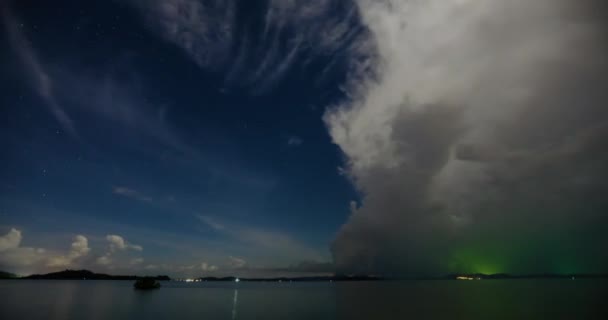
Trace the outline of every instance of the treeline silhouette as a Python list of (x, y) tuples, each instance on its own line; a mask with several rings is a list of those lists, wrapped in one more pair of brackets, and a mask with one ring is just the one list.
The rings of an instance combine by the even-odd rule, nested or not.
[(36, 274), (23, 277), (20, 279), (45, 279), (68, 280), (134, 280), (142, 278), (150, 278), (161, 281), (166, 280), (172, 280), (169, 276), (165, 275), (149, 276), (144, 277), (140, 276), (132, 275), (112, 275), (97, 273), (87, 270), (65, 270), (63, 271), (45, 274)]

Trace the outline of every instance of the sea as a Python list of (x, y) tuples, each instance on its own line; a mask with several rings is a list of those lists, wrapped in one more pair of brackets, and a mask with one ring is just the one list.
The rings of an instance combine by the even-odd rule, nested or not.
[(161, 289), (150, 291), (134, 291), (132, 281), (73, 280), (0, 280), (0, 319), (221, 319), (485, 319), (608, 319), (608, 280), (587, 279), (583, 280), (549, 279), (538, 280), (477, 280), (469, 281), (447, 280), (362, 281), (352, 282), (186, 282), (164, 281)]

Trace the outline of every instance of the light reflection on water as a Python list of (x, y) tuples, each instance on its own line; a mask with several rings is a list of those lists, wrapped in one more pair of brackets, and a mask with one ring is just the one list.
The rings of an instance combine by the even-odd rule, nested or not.
[(332, 283), (213, 283), (209, 282), (197, 283), (164, 282), (160, 290), (145, 292), (133, 290), (131, 281), (40, 281), (14, 280), (0, 281), (0, 319), (230, 319), (234, 320), (259, 319), (440, 319), (603, 319), (599, 314), (605, 309), (601, 298), (608, 285), (607, 280), (580, 280), (448, 281), (397, 281)]
[(235, 289), (234, 292), (233, 304), (232, 313), (232, 320), (235, 320), (236, 318), (237, 305), (238, 297), (238, 289)]

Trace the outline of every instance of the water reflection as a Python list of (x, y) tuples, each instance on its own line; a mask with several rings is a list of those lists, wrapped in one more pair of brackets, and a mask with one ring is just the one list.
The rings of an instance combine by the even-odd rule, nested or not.
[(153, 320), (172, 319), (190, 320), (199, 319), (237, 319), (237, 312), (240, 319), (314, 320), (401, 319), (538, 319), (542, 318), (561, 319), (606, 319), (596, 316), (597, 311), (605, 311), (605, 289), (608, 285), (607, 280), (585, 280), (457, 281), (399, 281), (282, 284), (274, 283), (240, 283), (237, 289), (234, 283), (185, 284), (173, 282), (166, 283), (161, 290), (150, 292), (133, 291), (132, 283), (121, 281), (10, 281), (0, 281), (0, 292), (5, 293), (0, 300), (0, 319), (60, 319), (64, 320), (97, 319), (149, 319)]
[(236, 319), (237, 311), (238, 293), (238, 289), (235, 289), (234, 292), (233, 300), (232, 315), (232, 320), (234, 320)]
[(56, 286), (55, 283), (44, 283), (44, 286), (51, 288), (57, 296), (61, 296), (63, 298), (57, 300), (53, 305), (51, 316), (51, 319), (68, 319), (73, 307), (73, 302), (76, 295), (76, 291), (78, 291), (80, 287), (78, 286), (76, 282), (69, 282), (64, 286)]

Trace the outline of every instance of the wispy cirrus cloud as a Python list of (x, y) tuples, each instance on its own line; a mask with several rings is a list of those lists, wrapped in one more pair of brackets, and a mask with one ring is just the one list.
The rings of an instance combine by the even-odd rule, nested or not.
[(56, 96), (53, 79), (39, 59), (29, 40), (27, 39), (22, 30), (23, 24), (20, 23), (11, 11), (8, 2), (0, 4), (0, 11), (3, 23), (9, 39), (11, 48), (15, 53), (24, 67), (23, 69), (31, 86), (45, 102), (49, 110), (59, 123), (63, 129), (75, 138), (80, 138), (72, 120), (65, 109), (60, 104)]
[(247, 263), (244, 259), (232, 256), (229, 256), (227, 265), (232, 269), (239, 269), (245, 267)]
[[(233, 247), (247, 246), (247, 252), (256, 260), (261, 257), (271, 258), (277, 261), (287, 261), (316, 260), (321, 261), (327, 259), (327, 256), (323, 254), (321, 250), (312, 247), (300, 241), (291, 235), (284, 232), (262, 228), (241, 225), (220, 220), (214, 217), (203, 215), (196, 215), (197, 219), (216, 232), (220, 235), (224, 237), (223, 241), (231, 243)], [(231, 258), (231, 261), (238, 261)]]
[[(247, 28), (238, 28), (245, 21), (237, 21), (240, 17), (237, 13), (247, 3), (231, 0), (223, 1), (175, 0), (157, 0), (151, 1), (131, 0), (132, 5), (139, 10), (148, 21), (150, 26), (165, 40), (184, 50), (201, 68), (215, 70), (219, 69), (225, 73), (228, 84), (235, 82), (240, 86), (252, 87), (254, 93), (262, 93), (273, 87), (293, 66), (303, 60), (305, 64), (320, 56), (333, 57), (339, 52), (347, 54), (353, 52), (359, 37), (364, 30), (358, 24), (357, 9), (352, 3), (345, 1), (322, 0), (304, 1), (288, 1), (272, 0), (261, 2), (259, 7), (249, 14), (263, 26), (262, 34), (254, 34)], [(246, 66), (257, 66), (251, 69)]]
[(148, 203), (153, 201), (153, 198), (142, 193), (134, 189), (122, 186), (116, 186), (111, 190), (114, 194), (133, 199), (139, 201), (146, 202)]
[(215, 230), (220, 231), (225, 229), (225, 226), (222, 224), (218, 222), (213, 218), (209, 216), (203, 215), (199, 215), (196, 217), (207, 225)]
[(290, 136), (287, 140), (287, 145), (292, 146), (299, 146), (303, 144), (303, 139), (297, 136)]

